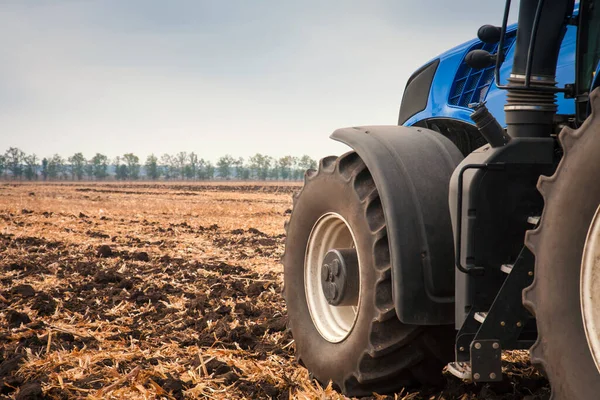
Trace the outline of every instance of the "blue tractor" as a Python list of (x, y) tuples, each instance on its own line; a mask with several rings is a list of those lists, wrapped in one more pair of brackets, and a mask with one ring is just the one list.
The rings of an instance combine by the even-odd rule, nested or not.
[[(465, 155), (485, 143), (470, 117), (473, 111), (469, 106), (484, 102), (491, 113), (502, 126), (506, 127), (504, 115), (504, 107), (506, 100), (506, 91), (499, 89), (494, 79), (495, 64), (469, 66), (467, 55), (474, 50), (483, 50), (492, 54), (497, 53), (499, 41), (499, 28), (486, 25), (480, 28), (478, 38), (462, 44), (440, 55), (417, 70), (409, 79), (405, 89), (399, 115), (399, 125), (424, 127), (441, 133), (452, 140)], [(568, 26), (562, 40), (557, 64), (556, 79), (559, 85), (564, 85), (574, 82), (577, 31), (575, 26)], [(500, 84), (505, 83), (510, 75), (515, 53), (515, 42), (517, 31), (517, 24), (507, 27), (503, 45), (504, 60), (501, 64), (499, 72)], [(558, 115), (566, 116), (575, 115), (575, 102), (574, 98), (566, 99), (560, 92), (557, 96)], [(575, 7), (574, 14), (578, 14), (578, 7)]]
[(405, 386), (441, 384), (443, 367), (456, 376), (477, 383), (502, 381), (501, 355), (503, 350), (530, 349), (532, 363), (541, 368), (551, 383), (553, 400), (599, 399), (600, 385), (600, 93), (598, 75), (600, 54), (600, 0), (521, 0), (517, 26), (508, 26), (511, 0), (506, 0), (502, 26), (482, 26), (477, 39), (452, 49), (421, 67), (408, 81), (400, 108), (399, 125), (354, 127), (336, 130), (331, 137), (348, 145), (353, 151), (321, 159), (317, 170), (306, 171), (303, 189), (294, 196), (292, 213), (286, 225), (286, 245), (283, 259), (288, 325), (294, 339), (298, 359), (318, 381), (355, 396), (394, 392)]

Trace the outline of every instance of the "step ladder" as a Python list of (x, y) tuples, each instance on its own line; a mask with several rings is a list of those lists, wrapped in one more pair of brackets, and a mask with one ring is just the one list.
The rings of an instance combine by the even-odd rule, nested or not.
[(472, 372), (471, 368), (470, 363), (466, 362), (452, 362), (447, 365), (447, 371), (456, 377), (463, 380), (470, 381), (472, 380)]
[(488, 312), (478, 312), (474, 314), (474, 319), (479, 322), (483, 324), (488, 314)]
[(514, 265), (512, 264), (502, 264), (500, 270), (505, 273), (508, 274), (510, 274), (512, 270)]

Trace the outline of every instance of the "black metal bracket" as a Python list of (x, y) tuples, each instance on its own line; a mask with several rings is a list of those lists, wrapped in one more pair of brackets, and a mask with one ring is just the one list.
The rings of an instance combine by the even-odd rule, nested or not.
[(479, 266), (463, 266), (461, 259), (462, 229), (463, 184), (465, 171), (472, 169), (481, 169), (486, 170), (501, 171), (505, 169), (505, 163), (486, 163), (484, 164), (468, 164), (462, 167), (458, 174), (457, 215), (457, 234), (455, 240), (455, 264), (457, 269), (462, 272), (468, 274), (481, 274), (484, 272), (484, 268)]
[(470, 349), (472, 373), (472, 378), (475, 383), (480, 382), (497, 382), (502, 380), (502, 376), (501, 359), (502, 349), (499, 341), (495, 340), (477, 340), (472, 343)]
[(574, 83), (570, 83), (572, 84), (566, 84), (565, 87), (566, 90), (564, 96), (565, 99), (570, 99), (575, 98), (575, 94), (576, 88)]

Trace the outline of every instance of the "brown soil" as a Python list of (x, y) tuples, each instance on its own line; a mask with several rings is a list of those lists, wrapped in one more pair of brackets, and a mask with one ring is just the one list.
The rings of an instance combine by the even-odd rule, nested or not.
[[(281, 295), (282, 277), (279, 261), (284, 245), (283, 221), (289, 216), (291, 204), (290, 194), (299, 187), (292, 184), (92, 184), (9, 184), (0, 184), (0, 398), (33, 399), (100, 398), (339, 398), (343, 397), (311, 380), (307, 371), (294, 361), (294, 343), (286, 329), (286, 309)], [(403, 391), (391, 399), (479, 399), (548, 398), (547, 382), (529, 365), (525, 352), (513, 352), (505, 355), (506, 381), (496, 385), (466, 385), (448, 374), (446, 387)]]

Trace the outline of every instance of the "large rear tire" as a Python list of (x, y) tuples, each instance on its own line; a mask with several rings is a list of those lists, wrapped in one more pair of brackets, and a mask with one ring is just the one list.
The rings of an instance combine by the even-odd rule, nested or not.
[[(283, 258), (285, 285), (284, 294), (288, 310), (289, 326), (295, 341), (298, 359), (319, 381), (326, 384), (330, 381), (345, 394), (355, 396), (392, 392), (401, 388), (422, 384), (433, 385), (441, 383), (443, 367), (453, 358), (454, 326), (437, 326), (423, 327), (403, 324), (397, 318), (392, 297), (391, 267), (386, 225), (381, 202), (373, 180), (365, 164), (354, 151), (339, 157), (327, 157), (320, 161), (319, 170), (306, 172), (304, 188), (294, 198), (293, 212), (287, 225), (286, 250)], [(329, 247), (355, 248), (358, 258), (358, 296), (343, 309), (328, 304), (320, 287), (321, 272), (315, 270)]]
[(540, 178), (537, 186), (546, 201), (539, 227), (527, 233), (526, 244), (536, 256), (534, 283), (523, 292), (523, 303), (536, 317), (538, 329), (538, 339), (530, 351), (532, 362), (544, 370), (550, 380), (553, 400), (597, 399), (600, 392), (600, 375), (594, 363), (587, 341), (582, 319), (580, 295), (580, 281), (582, 257), (587, 233), (600, 201), (600, 185), (598, 178), (600, 171), (600, 93), (597, 89), (591, 94), (592, 114), (578, 130), (564, 129), (558, 138), (564, 150), (564, 155), (554, 175)]

